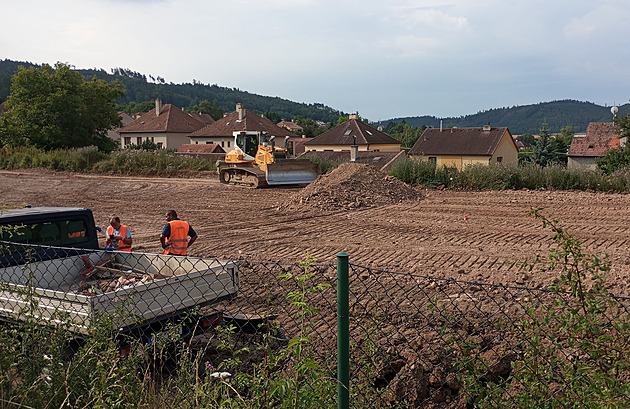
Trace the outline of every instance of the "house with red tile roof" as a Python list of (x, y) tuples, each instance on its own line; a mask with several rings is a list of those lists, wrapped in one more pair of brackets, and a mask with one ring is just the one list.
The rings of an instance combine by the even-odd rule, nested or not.
[(454, 167), (460, 170), (471, 164), (510, 163), (518, 163), (518, 150), (508, 127), (492, 127), (487, 125), (483, 127), (461, 128), (427, 128), (408, 153), (410, 157), (433, 162), (440, 168), (444, 166), (449, 167)]
[(190, 115), (194, 118), (207, 125), (214, 123), (215, 121), (210, 114), (204, 113), (190, 113)]
[(613, 122), (591, 122), (588, 126), (586, 134), (575, 134), (572, 139), (568, 154), (567, 168), (571, 168), (596, 169), (595, 159), (605, 155), (608, 150), (624, 146), (626, 142), (625, 138), (620, 139), (618, 130)]
[(294, 132), (303, 131), (303, 127), (300, 126), (291, 121), (282, 121), (276, 124), (276, 125), (284, 128)]
[[(134, 118), (130, 115), (125, 112), (119, 110), (118, 114), (121, 120), (122, 127), (124, 127), (134, 121)], [(111, 139), (119, 143), (120, 138), (120, 134), (118, 132), (119, 128), (114, 127), (116, 128), (111, 129), (107, 132), (107, 136)]]
[(302, 138), (295, 140), (293, 145), (294, 149), (293, 154), (297, 156), (302, 154), (306, 152), (306, 150), (305, 143), (313, 139), (313, 138), (302, 137)]
[(136, 119), (128, 125), (118, 130), (120, 136), (121, 148), (134, 144), (138, 145), (148, 140), (156, 144), (159, 148), (168, 149), (176, 149), (183, 144), (190, 143), (189, 135), (205, 126), (205, 124), (176, 106), (169, 104), (162, 105), (161, 99), (156, 99), (155, 104), (155, 108)]
[(285, 137), (289, 136), (289, 151), (293, 153), (293, 145), (295, 140), (301, 137), (284, 128), (279, 127), (271, 121), (262, 115), (256, 114), (244, 108), (242, 104), (238, 103), (234, 112), (227, 114), (222, 118), (213, 123), (191, 133), (189, 137), (191, 144), (216, 144), (220, 146), (227, 152), (234, 148), (234, 139), (233, 132), (240, 131), (246, 131), (265, 132), (268, 137), (275, 136), (279, 140), (283, 140), (276, 146), (283, 146)]
[(399, 152), (401, 149), (401, 142), (378, 130), (358, 120), (357, 115), (352, 114), (349, 120), (311, 139), (304, 144), (307, 151), (350, 151), (351, 146), (357, 146), (359, 151)]

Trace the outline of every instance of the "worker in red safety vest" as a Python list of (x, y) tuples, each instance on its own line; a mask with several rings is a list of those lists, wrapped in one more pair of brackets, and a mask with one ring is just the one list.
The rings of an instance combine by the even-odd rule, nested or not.
[[(187, 255), (188, 247), (194, 243), (198, 236), (190, 224), (179, 219), (175, 210), (169, 210), (166, 216), (167, 222), (161, 234), (160, 239), (162, 246), (164, 250), (163, 254), (168, 255)], [(190, 240), (187, 239), (190, 235)]]
[(106, 247), (112, 247), (113, 250), (131, 252), (132, 237), (130, 228), (120, 222), (120, 218), (117, 216), (112, 216), (110, 219), (110, 226), (108, 226), (107, 231)]

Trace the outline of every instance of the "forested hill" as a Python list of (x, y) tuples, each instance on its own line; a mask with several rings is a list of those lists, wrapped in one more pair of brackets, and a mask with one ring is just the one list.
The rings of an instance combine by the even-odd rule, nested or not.
[[(233, 111), (237, 102), (243, 103), (245, 108), (258, 113), (276, 112), (282, 119), (290, 119), (296, 116), (329, 122), (336, 122), (339, 116), (344, 113), (320, 103), (308, 104), (294, 102), (277, 97), (263, 96), (232, 88), (205, 84), (197, 82), (180, 84), (167, 83), (160, 77), (156, 78), (121, 68), (115, 68), (111, 74), (101, 69), (79, 70), (88, 80), (95, 76), (108, 82), (118, 79), (126, 86), (127, 95), (118, 102), (123, 106), (133, 102), (140, 103), (160, 97), (163, 102), (186, 108), (194, 106), (205, 99), (211, 103), (216, 99), (219, 105), (227, 112)], [(441, 118), (430, 116), (402, 117), (381, 121), (382, 126), (392, 122), (404, 122), (413, 127), (427, 126), (439, 128), (441, 119), (443, 127), (464, 127), (489, 125), (496, 126), (507, 126), (514, 135), (525, 133), (538, 134), (543, 122), (547, 122), (548, 129), (553, 133), (567, 126), (572, 126), (575, 132), (585, 132), (589, 122), (607, 122), (612, 120), (610, 107), (600, 106), (592, 103), (572, 100), (561, 100), (528, 105), (492, 109), (465, 116)], [(7, 60), (0, 60), (0, 102), (5, 101), (10, 92), (11, 77), (21, 65), (29, 67), (38, 65), (32, 63)], [(619, 115), (626, 115), (630, 113), (630, 104), (619, 106)]]
[[(560, 100), (529, 105), (492, 109), (471, 115), (456, 117), (439, 118), (432, 116), (406, 117), (397, 118), (381, 122), (385, 126), (389, 121), (398, 123), (404, 120), (406, 124), (415, 127), (420, 127), (424, 125), (428, 127), (440, 127), (440, 119), (443, 127), (479, 127), (487, 124), (500, 127), (507, 126), (513, 135), (517, 135), (525, 133), (538, 134), (541, 128), (542, 123), (546, 121), (549, 132), (556, 133), (566, 126), (572, 126), (575, 132), (586, 132), (589, 122), (608, 122), (612, 121), (611, 107), (600, 106), (589, 102), (583, 102), (572, 100)], [(630, 104), (620, 105), (618, 115), (627, 115), (630, 111)]]
[[(126, 86), (126, 96), (117, 102), (123, 106), (133, 102), (139, 103), (153, 100), (158, 97), (165, 103), (185, 108), (193, 106), (204, 100), (212, 102), (216, 99), (221, 107), (227, 112), (231, 112), (235, 110), (236, 103), (242, 103), (246, 109), (259, 113), (275, 112), (282, 118), (290, 119), (296, 116), (329, 122), (335, 121), (344, 113), (319, 103), (308, 104), (295, 102), (277, 97), (263, 96), (251, 93), (234, 88), (223, 87), (216, 85), (208, 85), (198, 82), (179, 84), (167, 83), (160, 77), (155, 78), (125, 69), (117, 68), (111, 70), (116, 74), (111, 74), (101, 69), (77, 70), (88, 79), (95, 77), (110, 82), (117, 78)], [(10, 93), (10, 85), (11, 77), (17, 70), (20, 65), (27, 67), (39, 66), (31, 63), (6, 60), (0, 60), (0, 102), (5, 101)]]

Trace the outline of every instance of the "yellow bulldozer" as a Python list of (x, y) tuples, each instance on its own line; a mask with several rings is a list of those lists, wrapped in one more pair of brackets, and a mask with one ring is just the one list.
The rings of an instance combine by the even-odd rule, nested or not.
[(225, 154), (225, 160), (217, 162), (218, 171), (220, 182), (225, 184), (242, 185), (256, 188), (280, 185), (305, 185), (314, 181), (321, 172), (319, 165), (308, 160), (291, 158), (289, 154), (288, 145), (289, 136), (285, 138), (284, 147), (277, 147), (275, 141), (275, 136), (267, 137), (266, 133), (254, 131), (233, 131), (234, 141), (234, 149)]

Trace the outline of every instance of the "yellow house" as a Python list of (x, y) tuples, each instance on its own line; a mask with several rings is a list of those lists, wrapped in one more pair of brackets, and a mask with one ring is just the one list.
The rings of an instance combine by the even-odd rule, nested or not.
[(401, 142), (382, 132), (358, 120), (357, 115), (352, 113), (349, 120), (322, 134), (304, 143), (306, 151), (350, 151), (352, 145), (359, 151), (386, 152), (400, 152), (401, 148)]
[(469, 165), (476, 164), (505, 163), (518, 163), (518, 151), (508, 127), (491, 127), (487, 125), (482, 127), (470, 128), (449, 128), (445, 129), (427, 128), (408, 153), (410, 157), (434, 162), (438, 168), (445, 166), (461, 170)]

